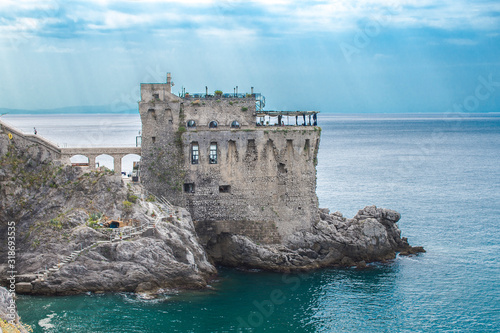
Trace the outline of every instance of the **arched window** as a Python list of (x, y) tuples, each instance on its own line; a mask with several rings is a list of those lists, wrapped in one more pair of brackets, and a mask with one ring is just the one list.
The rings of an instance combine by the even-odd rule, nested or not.
[(187, 123), (187, 127), (190, 128), (196, 127), (196, 122), (193, 120), (189, 120)]
[(209, 124), (209, 128), (217, 128), (218, 124), (216, 121), (211, 121)]
[(231, 128), (240, 128), (241, 126), (239, 122), (237, 121), (233, 121), (231, 124)]

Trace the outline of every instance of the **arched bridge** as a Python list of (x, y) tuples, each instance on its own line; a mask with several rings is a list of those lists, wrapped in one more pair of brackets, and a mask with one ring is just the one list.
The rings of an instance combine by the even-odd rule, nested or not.
[(81, 155), (87, 157), (89, 160), (89, 168), (94, 169), (96, 164), (95, 162), (97, 157), (104, 154), (113, 157), (114, 161), (114, 169), (115, 173), (120, 174), (122, 169), (121, 166), (123, 157), (130, 154), (134, 154), (141, 155), (141, 147), (86, 147), (84, 148), (60, 148), (61, 152), (61, 158), (64, 160), (68, 160), (72, 157), (76, 155)]

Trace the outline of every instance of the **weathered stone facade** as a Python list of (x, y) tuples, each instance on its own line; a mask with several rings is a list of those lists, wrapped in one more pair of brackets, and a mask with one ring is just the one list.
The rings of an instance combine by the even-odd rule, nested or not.
[(171, 94), (170, 82), (164, 84), (142, 84), (139, 107), (142, 123), (142, 145), (141, 180), (145, 186), (155, 194), (164, 196), (174, 204), (186, 207), (191, 213), (200, 237), (206, 241), (221, 232), (246, 235), (260, 243), (278, 243), (296, 230), (309, 230), (313, 223), (319, 220), (316, 191), (316, 158), (319, 146), (320, 130), (317, 126), (256, 126), (256, 104), (255, 95), (250, 94), (243, 97), (204, 96), (200, 98), (192, 97), (179, 97)]

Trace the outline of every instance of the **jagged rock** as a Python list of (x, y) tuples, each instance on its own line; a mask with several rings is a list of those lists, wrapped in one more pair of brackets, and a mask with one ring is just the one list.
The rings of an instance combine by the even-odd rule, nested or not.
[[(33, 284), (32, 294), (71, 294), (89, 291), (98, 292), (120, 291), (139, 292), (154, 292), (159, 289), (171, 289), (180, 288), (185, 289), (204, 288), (212, 275), (216, 274), (216, 270), (208, 260), (204, 250), (198, 242), (189, 213), (185, 210), (181, 210), (182, 218), (175, 223), (167, 222), (158, 222), (155, 229), (148, 233), (131, 240), (101, 243), (81, 253), (75, 261), (66, 264), (43, 281), (38, 281)], [(72, 234), (76, 242), (88, 241), (84, 246), (98, 240), (104, 240), (105, 236), (100, 231), (83, 226), (74, 228)], [(61, 246), (59, 251), (68, 251)], [(32, 254), (42, 258), (43, 254)]]
[[(18, 283), (18, 292), (41, 294), (70, 294), (84, 292), (132, 291), (140, 293), (179, 288), (203, 288), (217, 271), (208, 258), (215, 263), (227, 266), (253, 268), (285, 272), (335, 266), (350, 266), (365, 267), (366, 263), (394, 258), (397, 251), (407, 255), (425, 251), (419, 247), (412, 248), (401, 234), (396, 224), (401, 215), (395, 211), (369, 206), (361, 210), (351, 219), (346, 218), (339, 212), (330, 213), (329, 209), (319, 209), (320, 220), (312, 226), (288, 235), (281, 244), (259, 245), (246, 236), (222, 233), (211, 239), (205, 249), (201, 246), (189, 213), (184, 208), (177, 208), (176, 216), (155, 219), (163, 214), (159, 204), (142, 200), (124, 205), (131, 196), (120, 177), (104, 172), (84, 172), (75, 168), (53, 164), (37, 155), (33, 156), (17, 149), (0, 135), (0, 154), (3, 177), (0, 181), (0, 235), (7, 235), (7, 221), (15, 221), (17, 236), (16, 270), (25, 276)], [(135, 225), (155, 224), (155, 229), (149, 229), (125, 241), (111, 242), (111, 230), (106, 228), (91, 228), (90, 218), (98, 212), (114, 219), (129, 219)], [(6, 272), (7, 242), (0, 242), (0, 271)], [(31, 281), (29, 275), (48, 269), (52, 272), (41, 278)], [(131, 227), (119, 229), (125, 234)], [(4, 285), (6, 277), (1, 275)]]
[[(77, 168), (56, 166), (11, 147), (8, 155), (2, 156), (2, 170), (9, 176), (0, 185), (0, 234), (7, 235), (7, 221), (14, 221), (16, 228), (16, 270), (23, 276), (17, 285), (17, 293), (48, 294), (70, 294), (91, 291), (99, 292), (124, 291), (154, 292), (158, 289), (195, 288), (204, 288), (216, 271), (215, 267), (209, 262), (204, 249), (199, 243), (190, 215), (185, 209), (177, 208), (176, 216), (170, 219), (168, 215), (161, 221), (155, 219), (163, 214), (161, 204), (137, 199), (127, 209), (124, 204), (131, 196), (120, 177), (104, 172), (82, 171)], [(90, 227), (90, 216), (96, 212), (112, 219), (129, 220), (135, 225), (156, 224), (156, 228), (147, 230), (131, 239), (110, 243), (111, 229)], [(0, 271), (7, 271), (7, 242), (0, 242)], [(60, 264), (59, 269), (52, 269), (51, 273), (40, 279), (32, 275)], [(120, 228), (124, 234), (132, 227)], [(25, 165), (29, 171), (21, 169), (19, 165)], [(0, 276), (6, 286), (6, 276)], [(67, 261), (72, 252), (76, 256)]]
[(4, 328), (4, 332), (18, 331), (22, 333), (27, 333), (28, 331), (25, 325), (22, 324), (18, 315), (16, 305), (11, 293), (6, 289), (0, 286), (0, 319), (8, 323), (8, 326)]
[(301, 270), (321, 267), (340, 266), (346, 267), (355, 266), (361, 268), (366, 267), (367, 262), (382, 261), (394, 258), (398, 251), (413, 253), (421, 249), (409, 246), (406, 239), (400, 237), (400, 231), (396, 224), (400, 217), (399, 213), (391, 210), (368, 206), (358, 212), (354, 218), (347, 219), (337, 212), (327, 215), (325, 210), (319, 210), (321, 219), (316, 225), (312, 232), (297, 232), (293, 234), (285, 241), (284, 245), (257, 245), (247, 237), (228, 234), (222, 234), (208, 243), (207, 250), (210, 257), (217, 263), (225, 266), (255, 268), (267, 270), (282, 271)]

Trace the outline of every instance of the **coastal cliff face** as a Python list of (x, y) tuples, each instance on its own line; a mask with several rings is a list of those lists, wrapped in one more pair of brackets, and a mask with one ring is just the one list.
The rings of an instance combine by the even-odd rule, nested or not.
[(315, 224), (312, 231), (297, 232), (287, 238), (282, 245), (263, 245), (257, 244), (247, 237), (228, 233), (219, 235), (217, 239), (213, 239), (207, 246), (208, 255), (217, 263), (226, 266), (289, 272), (297, 270), (305, 270), (336, 266), (341, 267), (357, 266), (361, 268), (365, 267), (367, 263), (377, 261), (384, 261), (395, 258), (397, 252), (404, 254), (413, 254), (424, 251), (423, 248), (410, 246), (405, 238), (401, 238), (401, 233), (396, 223), (400, 218), (400, 214), (391, 210), (368, 206), (358, 212), (354, 218), (348, 219), (338, 212), (330, 214), (328, 209), (320, 209), (321, 220)]
[[(0, 246), (0, 278), (6, 286), (7, 256), (6, 238), (8, 222), (15, 222), (16, 232), (16, 269), (18, 273), (18, 292), (40, 294), (69, 294), (90, 291), (119, 291), (152, 292), (164, 288), (204, 288), (216, 271), (199, 242), (189, 213), (181, 208), (176, 207), (173, 217), (166, 213), (167, 208), (159, 202), (137, 198), (122, 182), (122, 178), (107, 172), (86, 172), (67, 166), (61, 166), (32, 155), (18, 148), (4, 136), (0, 135), (0, 145), (4, 147), (0, 159), (0, 234), (4, 237)], [(96, 221), (102, 217), (130, 222), (130, 226), (149, 226), (126, 240), (110, 242), (112, 229), (98, 227)], [(59, 264), (59, 267), (46, 276), (39, 278), (33, 274)], [(78, 252), (69, 262), (65, 262), (68, 256)], [(125, 233), (133, 227), (120, 228)]]
[(0, 287), (0, 332), (26, 333), (29, 331), (29, 327), (21, 323), (13, 297), (13, 296), (6, 288)]
[[(142, 189), (124, 186), (121, 177), (106, 171), (87, 172), (52, 161), (39, 152), (33, 154), (28, 150), (16, 146), (15, 140), (0, 132), (0, 235), (6, 238), (8, 222), (16, 222), (16, 248), (17, 292), (36, 294), (72, 294), (90, 291), (97, 292), (125, 291), (154, 293), (171, 289), (204, 288), (216, 273), (215, 264), (243, 268), (254, 268), (275, 271), (304, 270), (336, 266), (354, 266), (363, 267), (369, 262), (393, 259), (397, 251), (407, 254), (422, 252), (423, 248), (413, 248), (401, 237), (396, 222), (401, 218), (397, 212), (372, 206), (364, 208), (352, 219), (345, 218), (338, 212), (331, 214), (325, 209), (317, 210), (318, 220), (311, 227), (291, 233), (278, 244), (261, 245), (248, 237), (224, 231), (208, 239), (205, 248), (201, 245), (189, 212), (182, 207), (171, 207), (152, 198), (139, 198), (135, 194)], [(130, 226), (119, 229), (119, 234), (113, 234), (112, 229), (99, 227), (97, 222), (104, 217), (129, 222)], [(7, 286), (7, 243), (4, 239), (0, 244), (0, 282)], [(41, 271), (47, 271), (42, 275), (34, 275)]]

